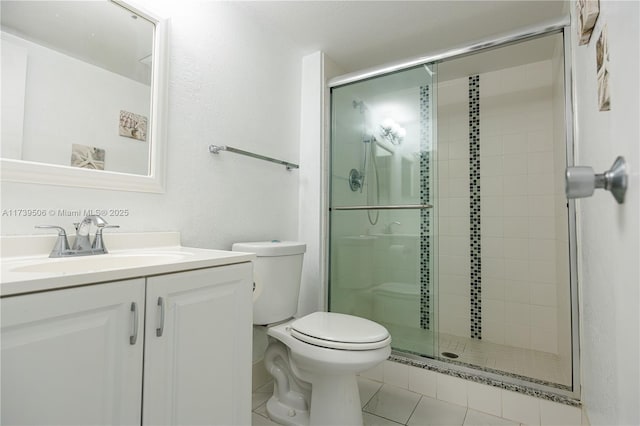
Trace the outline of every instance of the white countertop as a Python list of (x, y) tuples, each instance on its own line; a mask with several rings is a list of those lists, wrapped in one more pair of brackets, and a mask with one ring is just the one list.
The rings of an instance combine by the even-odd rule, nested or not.
[(0, 237), (1, 260), (0, 293), (2, 297), (26, 293), (119, 280), (211, 267), (221, 266), (252, 261), (256, 255), (249, 253), (181, 247), (179, 232), (155, 232), (134, 234), (114, 233), (104, 236), (109, 253), (100, 255), (48, 259), (49, 253), (55, 241), (55, 235)]

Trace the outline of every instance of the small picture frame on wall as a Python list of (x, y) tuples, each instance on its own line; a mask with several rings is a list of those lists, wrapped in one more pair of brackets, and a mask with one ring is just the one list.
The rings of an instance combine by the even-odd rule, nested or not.
[(142, 141), (146, 141), (147, 133), (147, 117), (130, 112), (122, 110), (120, 111), (119, 126), (119, 135), (122, 136)]
[(599, 0), (576, 0), (576, 8), (578, 23), (578, 27), (579, 45), (585, 45), (589, 43), (593, 29), (597, 20), (599, 13)]
[(97, 170), (104, 170), (105, 162), (105, 150), (95, 147), (77, 144), (72, 144), (71, 166), (76, 167)]
[(596, 43), (596, 64), (597, 74), (598, 96), (599, 111), (609, 111), (611, 107), (609, 81), (609, 55), (607, 37), (607, 26), (605, 25), (602, 29), (599, 37)]

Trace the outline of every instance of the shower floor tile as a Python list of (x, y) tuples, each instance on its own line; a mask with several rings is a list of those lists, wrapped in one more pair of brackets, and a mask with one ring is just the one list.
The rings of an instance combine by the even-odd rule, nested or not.
[(523, 376), (552, 383), (569, 386), (571, 385), (571, 364), (555, 354), (498, 344), (444, 333), (440, 333), (437, 337), (438, 354), (435, 354), (434, 335), (431, 331), (389, 324), (384, 324), (392, 334), (392, 346), (396, 350), (419, 354), (429, 357), (439, 357), (445, 359), (441, 354), (446, 351), (458, 355), (455, 361), (480, 367), (493, 369)]
[(497, 344), (480, 340), (480, 341), (464, 337), (449, 335), (441, 333), (439, 337), (439, 353), (451, 352), (459, 356), (456, 360), (460, 362), (498, 370), (549, 382), (571, 386), (571, 366), (558, 355), (539, 351)]

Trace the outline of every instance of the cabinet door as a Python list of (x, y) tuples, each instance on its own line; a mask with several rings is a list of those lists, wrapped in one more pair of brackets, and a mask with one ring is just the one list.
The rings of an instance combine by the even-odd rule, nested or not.
[[(140, 424), (143, 340), (144, 279), (118, 282), (3, 298), (1, 304), (1, 423), (7, 425), (32, 424), (97, 425)], [(138, 329), (134, 330), (136, 312), (132, 312), (132, 302), (136, 304)], [(133, 345), (130, 338), (136, 331), (138, 338)]]
[(196, 424), (219, 425), (250, 425), (252, 320), (252, 267), (250, 263), (239, 264), (147, 278), (147, 322), (146, 327), (143, 418), (143, 425), (191, 425)]

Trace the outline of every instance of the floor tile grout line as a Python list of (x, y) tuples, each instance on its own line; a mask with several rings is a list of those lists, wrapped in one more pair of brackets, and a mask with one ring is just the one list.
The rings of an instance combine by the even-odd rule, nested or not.
[(384, 385), (384, 383), (383, 382), (379, 382), (372, 379), (367, 379), (370, 380), (377, 382), (375, 383), (380, 383), (380, 385), (376, 391), (362, 406), (362, 411), (364, 411), (364, 409), (368, 404), (380, 391)]
[(418, 406), (424, 397), (424, 395), (418, 394), (421, 395), (417, 402), (406, 421), (404, 424), (407, 425), (409, 425), (408, 424), (416, 410)]

